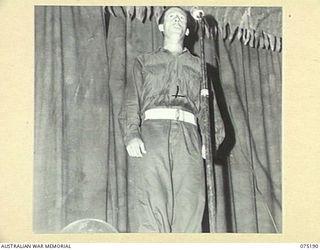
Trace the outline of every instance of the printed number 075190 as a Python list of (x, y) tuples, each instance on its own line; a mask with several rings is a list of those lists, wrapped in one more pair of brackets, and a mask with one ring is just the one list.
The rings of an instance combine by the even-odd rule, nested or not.
[(318, 244), (313, 243), (309, 244), (307, 244), (303, 243), (305, 244), (300, 244), (300, 248), (305, 249), (317, 249), (318, 248)]

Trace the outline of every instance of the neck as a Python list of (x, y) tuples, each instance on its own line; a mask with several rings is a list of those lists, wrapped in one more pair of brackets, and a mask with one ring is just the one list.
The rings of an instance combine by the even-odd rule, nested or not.
[(165, 36), (164, 41), (164, 48), (169, 51), (173, 53), (181, 53), (183, 50), (183, 37), (182, 39), (166, 38)]

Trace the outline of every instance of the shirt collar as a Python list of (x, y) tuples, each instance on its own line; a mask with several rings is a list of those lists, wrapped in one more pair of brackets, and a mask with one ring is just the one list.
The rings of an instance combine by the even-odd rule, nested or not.
[[(170, 51), (162, 47), (159, 47), (158, 50), (159, 51), (170, 53), (172, 53)], [(179, 55), (183, 54), (187, 52), (189, 52), (189, 51), (185, 46), (182, 51)]]

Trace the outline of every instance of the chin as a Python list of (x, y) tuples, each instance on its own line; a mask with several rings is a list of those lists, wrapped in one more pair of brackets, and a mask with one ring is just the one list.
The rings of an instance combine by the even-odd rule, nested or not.
[(177, 29), (179, 28), (170, 30), (170, 32), (168, 33), (180, 35), (183, 34), (183, 30), (181, 28)]
[(172, 32), (168, 34), (170, 35), (168, 36), (173, 37), (184, 37), (184, 35), (180, 32)]

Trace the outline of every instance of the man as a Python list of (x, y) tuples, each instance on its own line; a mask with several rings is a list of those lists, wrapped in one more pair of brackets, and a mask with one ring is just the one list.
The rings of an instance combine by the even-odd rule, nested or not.
[(154, 52), (138, 56), (134, 63), (132, 81), (128, 83), (125, 100), (120, 115), (120, 122), (122, 126), (126, 148), (129, 155), (129, 167), (133, 169), (134, 174), (135, 198), (134, 210), (137, 220), (135, 232), (201, 232), (201, 223), (203, 215), (205, 200), (205, 182), (203, 162), (201, 154), (201, 138), (199, 134), (198, 123), (200, 112), (200, 84), (201, 78), (200, 59), (194, 56), (183, 46), (184, 38), (189, 32), (187, 25), (187, 14), (183, 9), (176, 7), (166, 9), (160, 21), (159, 28), (164, 36), (164, 43), (162, 48)]

